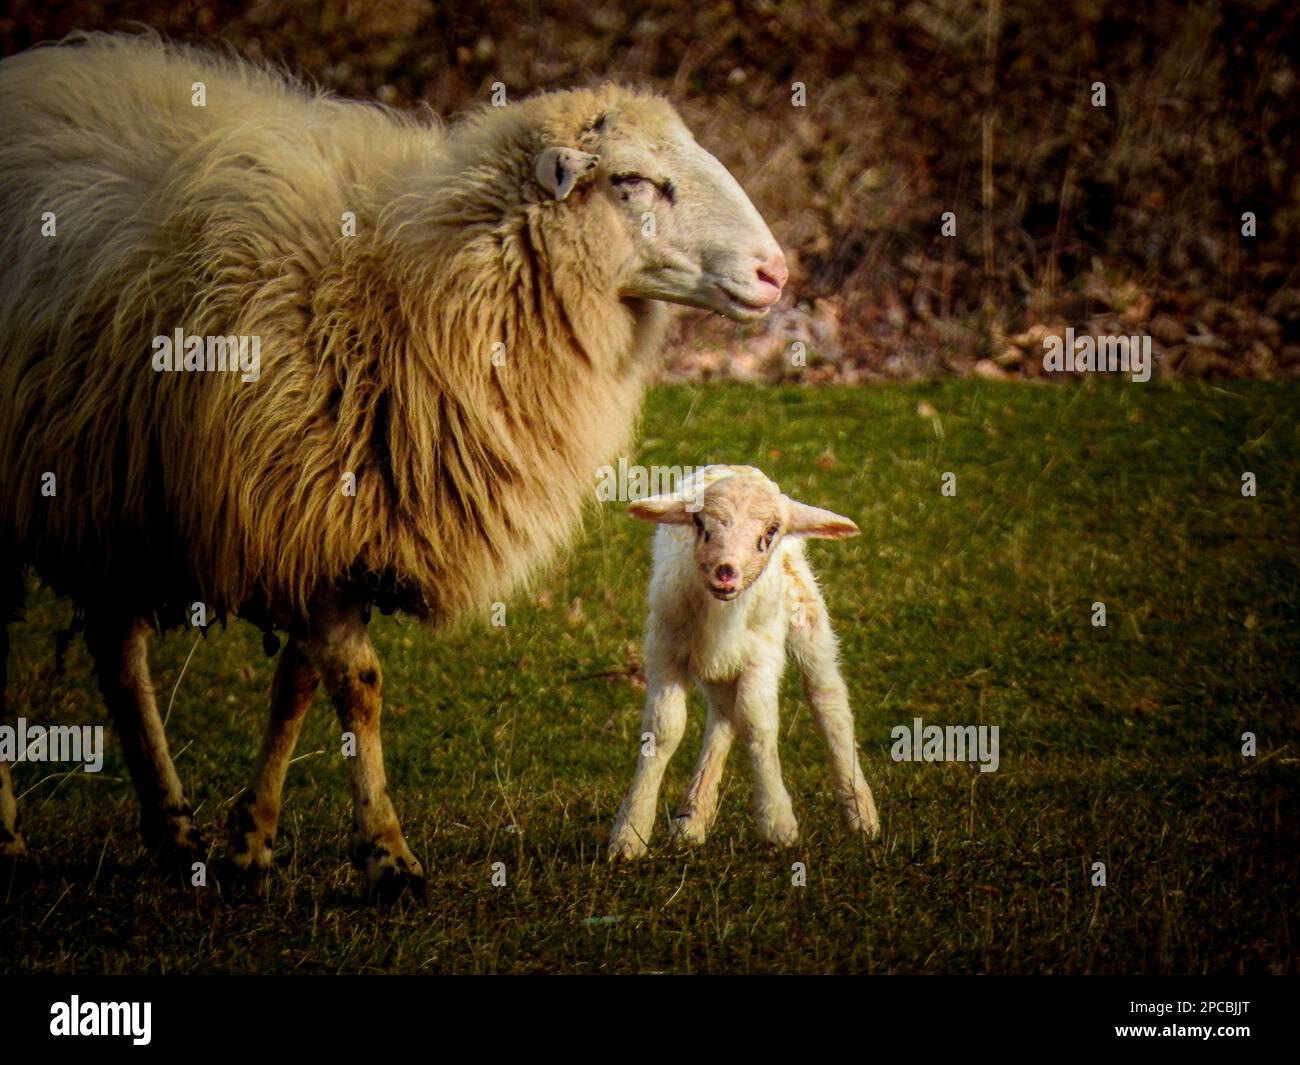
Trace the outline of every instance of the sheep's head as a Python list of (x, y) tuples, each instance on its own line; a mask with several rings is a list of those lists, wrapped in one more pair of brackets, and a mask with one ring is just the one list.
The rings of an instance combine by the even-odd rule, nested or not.
[(853, 521), (829, 511), (789, 499), (770, 480), (756, 470), (747, 469), (714, 481), (697, 494), (690, 492), (646, 498), (632, 503), (629, 509), (635, 517), (654, 523), (694, 527), (693, 555), (699, 579), (714, 597), (723, 601), (734, 600), (763, 574), (783, 536), (841, 538), (856, 535), (859, 530)]
[[(549, 197), (562, 201), (577, 189), (575, 208), (600, 214), (601, 254), (612, 264), (610, 282), (620, 298), (660, 300), (714, 311), (739, 319), (760, 318), (779, 297), (788, 276), (784, 255), (759, 213), (729, 171), (696, 141), (672, 107), (660, 97), (609, 87), (598, 93), (554, 94), (585, 104), (595, 112), (584, 115), (576, 131), (562, 132), (562, 122), (550, 123), (548, 143), (534, 157), (533, 178)], [(571, 124), (576, 109), (572, 105), (565, 109)]]

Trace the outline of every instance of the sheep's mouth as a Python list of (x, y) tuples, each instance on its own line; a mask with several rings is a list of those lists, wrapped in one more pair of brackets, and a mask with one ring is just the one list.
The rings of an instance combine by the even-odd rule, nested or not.
[(774, 284), (760, 280), (752, 286), (747, 286), (744, 281), (674, 265), (661, 264), (641, 271), (618, 293), (622, 299), (639, 298), (666, 301), (717, 313), (738, 320), (754, 320), (764, 317), (781, 296), (781, 289)]
[(717, 599), (724, 602), (734, 600), (740, 593), (742, 589), (737, 585), (722, 586), (711, 583), (708, 586), (711, 594)]
[(717, 288), (724, 298), (728, 306), (725, 312), (728, 316), (743, 320), (751, 320), (764, 317), (780, 295), (780, 289), (775, 289), (775, 295), (766, 293), (760, 298), (756, 298), (743, 296), (725, 285), (718, 285)]

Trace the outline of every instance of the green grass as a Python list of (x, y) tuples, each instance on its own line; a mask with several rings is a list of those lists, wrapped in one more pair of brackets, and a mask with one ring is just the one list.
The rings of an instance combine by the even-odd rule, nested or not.
[[(429, 906), (377, 913), (345, 858), (348, 792), (336, 720), (319, 699), (290, 770), (279, 848), (285, 863), (262, 901), (223, 902), (217, 891), (168, 888), (152, 879), (136, 838), (136, 803), (115, 744), (101, 774), (42, 778), (42, 767), (20, 767), (26, 830), (40, 866), (25, 891), (0, 883), (0, 970), (13, 972), (396, 971), (509, 972), (1296, 972), (1300, 867), (1300, 647), (1297, 387), (1290, 384), (1054, 388), (954, 382), (883, 390), (704, 388), (652, 394), (636, 460), (671, 465), (726, 461), (759, 464), (790, 494), (854, 516), (863, 536), (811, 548), (841, 640), (865, 767), (885, 824), (878, 846), (845, 838), (835, 817), (821, 743), (793, 682), (783, 698), (783, 764), (804, 835), (789, 854), (762, 849), (748, 820), (748, 768), (739, 749), (727, 769), (721, 817), (707, 846), (689, 855), (660, 849), (639, 866), (608, 868), (602, 845), (634, 763), (641, 691), (626, 670), (638, 661), (651, 532), (613, 504), (593, 514), (569, 558), (509, 610), (507, 625), (434, 634), (407, 620), (377, 617), (371, 628), (385, 666), (385, 740), (389, 778), (408, 839), (432, 875)], [(238, 623), (199, 642), (176, 693), (168, 730), (184, 782), (210, 836), (246, 780), (262, 729), (271, 668), (255, 631)], [(56, 677), (50, 635), (71, 610), (38, 591), (13, 636), (9, 713), (43, 721), (103, 721), (83, 646), (76, 644)], [(889, 729), (920, 716), (928, 723), (1000, 725), (1001, 769), (892, 762)], [(176, 632), (156, 643), (154, 674), (164, 708), (194, 639)], [(662, 800), (674, 802), (694, 759), (703, 709), (697, 701)], [(1242, 498), (1241, 473), (1256, 473), (1259, 496)], [(1108, 886), (1090, 885), (1092, 862), (1107, 863)], [(1089, 623), (1094, 600), (1107, 604), (1106, 628)], [(1258, 735), (1258, 756), (1240, 754), (1244, 731)], [(791, 886), (792, 862), (807, 864), (807, 886)], [(957, 496), (940, 495), (943, 472), (957, 474)], [(491, 886), (494, 862), (506, 863), (507, 886)]]

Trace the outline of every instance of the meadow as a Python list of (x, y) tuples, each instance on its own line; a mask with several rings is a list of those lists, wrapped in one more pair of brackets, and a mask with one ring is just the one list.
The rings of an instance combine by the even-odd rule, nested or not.
[[(370, 627), (384, 665), (385, 749), (390, 785), (407, 838), (431, 874), (428, 903), (376, 910), (345, 857), (349, 799), (337, 720), (321, 695), (308, 720), (286, 786), (277, 871), (259, 895), (170, 885), (156, 878), (138, 842), (136, 800), (114, 740), (98, 775), (27, 764), (16, 771), (33, 863), (0, 879), (0, 971), (11, 973), (452, 972), (1296, 973), (1300, 904), (1300, 426), (1295, 382), (1037, 385), (953, 380), (867, 389), (721, 385), (652, 391), (632, 462), (683, 466), (719, 461), (758, 464), (792, 496), (854, 517), (863, 535), (810, 548), (841, 643), (864, 765), (884, 821), (879, 843), (848, 839), (836, 821), (823, 749), (791, 671), (783, 700), (783, 766), (804, 836), (785, 853), (761, 847), (749, 819), (747, 759), (732, 753), (718, 823), (704, 848), (682, 853), (667, 846), (662, 817), (652, 856), (638, 865), (608, 866), (603, 843), (635, 761), (641, 698), (640, 643), (652, 532), (616, 503), (594, 504), (571, 552), (507, 607), (504, 625), (465, 624), (443, 633), (378, 613)], [(272, 668), (256, 629), (235, 622), (207, 633), (171, 632), (154, 644), (154, 676), (179, 770), (218, 860), (225, 813), (246, 782), (261, 735)], [(68, 624), (72, 608), (34, 585), (25, 619), (12, 628), (8, 714), (46, 723), (106, 722), (83, 644), (75, 640), (56, 673), (53, 631)], [(1000, 768), (893, 761), (891, 729), (924, 723), (999, 726)], [(704, 705), (693, 695), (691, 724), (662, 794), (665, 815), (689, 775)], [(1256, 495), (1242, 495), (1243, 473), (1255, 474)], [(940, 492), (945, 473), (955, 473), (955, 496)]]

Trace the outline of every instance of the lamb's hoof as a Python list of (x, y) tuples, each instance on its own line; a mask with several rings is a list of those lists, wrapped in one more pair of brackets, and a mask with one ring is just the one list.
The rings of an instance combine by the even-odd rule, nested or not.
[(31, 859), (22, 835), (18, 832), (0, 828), (0, 898), (15, 885), (25, 884), (30, 878), (35, 864)]
[(384, 906), (389, 906), (403, 902), (421, 902), (428, 898), (430, 886), (418, 861), (413, 869), (405, 864), (404, 858), (397, 858), (391, 865), (382, 866), (374, 876), (367, 870), (369, 900)]
[(28, 857), (27, 845), (20, 831), (0, 827), (0, 860), (15, 862), (22, 861)]
[(870, 841), (874, 841), (879, 839), (881, 832), (880, 821), (878, 819), (870, 821), (862, 820), (857, 820), (849, 824), (849, 830), (854, 833), (863, 835)]
[(774, 847), (787, 848), (797, 843), (799, 835), (797, 823), (794, 819), (783, 820), (759, 821), (758, 830), (760, 838), (764, 843)]
[(690, 815), (684, 815), (673, 818), (670, 826), (670, 838), (677, 844), (692, 847), (702, 845), (707, 837), (708, 827), (701, 819)]
[(154, 873), (167, 883), (182, 887), (206, 887), (212, 885), (212, 867), (209, 850), (199, 839), (190, 846), (165, 846), (152, 849), (149, 856)]
[(183, 886), (198, 886), (195, 879), (206, 880), (210, 850), (206, 842), (186, 816), (160, 822), (142, 824), (142, 837), (154, 872), (167, 882)]
[(427, 898), (427, 881), (422, 867), (398, 832), (383, 833), (369, 840), (354, 840), (352, 850), (352, 862), (366, 873), (368, 899), (387, 906), (400, 901), (422, 901)]
[(871, 841), (879, 838), (881, 830), (880, 819), (872, 802), (867, 801), (860, 801), (854, 806), (842, 806), (842, 818), (846, 828), (851, 834), (861, 834)]
[(635, 860), (645, 856), (648, 851), (648, 847), (646, 841), (627, 827), (616, 827), (611, 836), (607, 851), (607, 859), (612, 862)]
[(192, 812), (188, 809), (170, 808), (143, 814), (140, 825), (142, 840), (155, 865), (161, 868), (205, 859), (208, 853), (208, 845), (191, 821)]
[(259, 819), (254, 801), (245, 793), (231, 808), (227, 821), (228, 844), (233, 866), (265, 876), (274, 866), (275, 829), (265, 823), (265, 818)]
[(10, 833), (8, 838), (0, 846), (0, 905), (7, 898), (17, 897), (31, 887), (40, 881), (40, 873), (38, 862), (26, 847), (21, 834)]
[(238, 902), (266, 896), (271, 880), (271, 870), (255, 865), (242, 864), (234, 857), (225, 857), (218, 862), (216, 868), (216, 882), (223, 899), (230, 902)]

